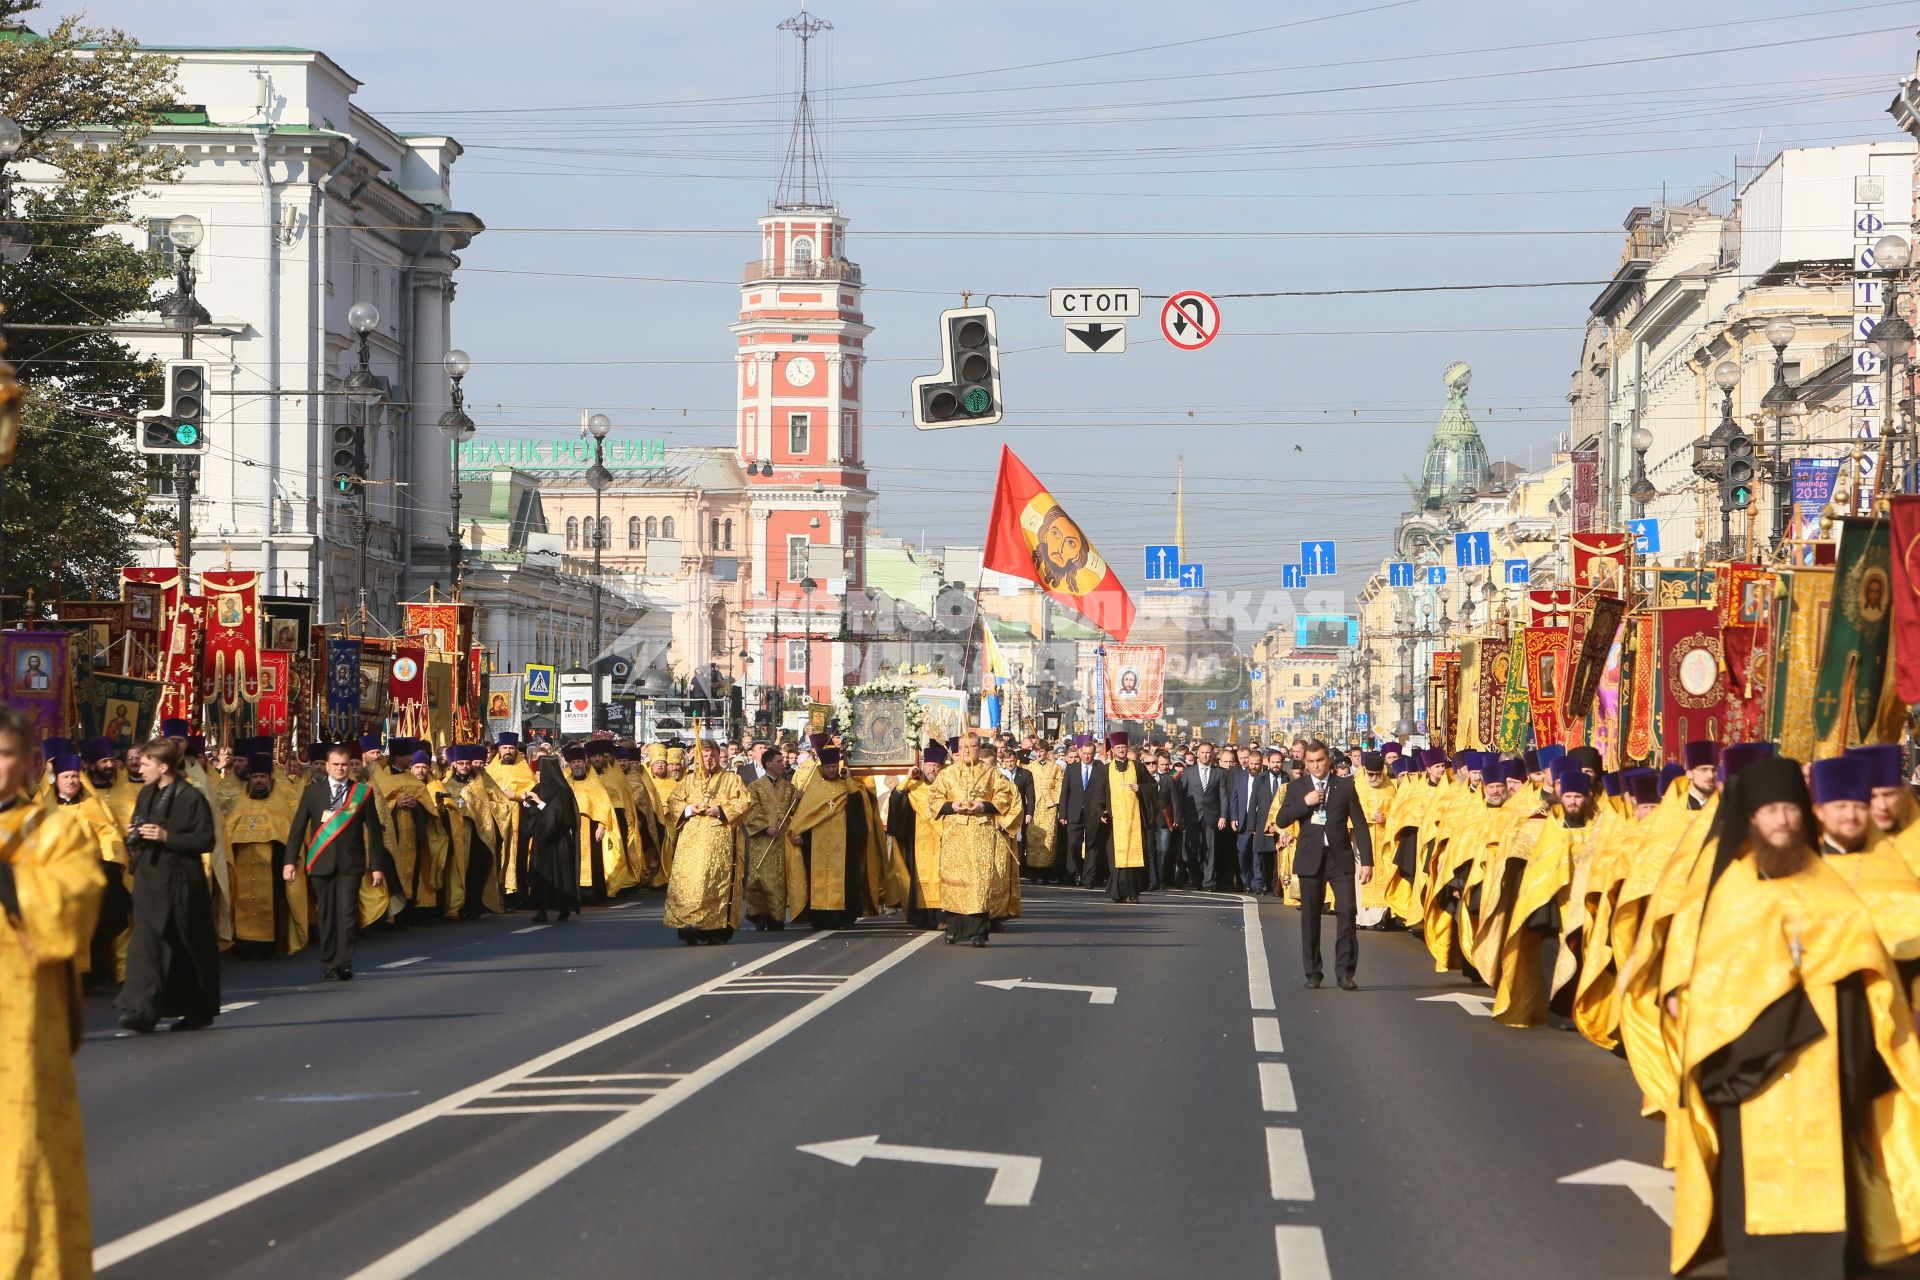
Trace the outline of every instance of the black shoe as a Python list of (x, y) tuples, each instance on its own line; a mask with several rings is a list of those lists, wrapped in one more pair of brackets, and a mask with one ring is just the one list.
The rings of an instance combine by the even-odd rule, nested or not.
[(1338, 985), (1344, 991), (1355, 991), (1358, 989), (1356, 981), (1351, 977), (1339, 979)]
[(973, 947), (980, 948), (987, 946), (987, 939), (983, 937), (975, 937), (970, 940)]
[(548, 914), (545, 909), (541, 909), (532, 917), (533, 923), (539, 924), (548, 922)]
[(172, 1024), (170, 1031), (195, 1031), (212, 1026), (213, 1018), (182, 1018)]
[(344, 982), (353, 980), (354, 975), (352, 969), (348, 966), (344, 966), (338, 970), (336, 975), (338, 980)]
[(943, 940), (946, 945), (953, 945), (958, 942), (958, 938), (950, 934), (943, 935)]
[(132, 1015), (122, 1015), (119, 1020), (119, 1025), (125, 1030), (142, 1035), (151, 1034), (155, 1029), (155, 1022), (144, 1020)]
[(1308, 989), (1317, 989), (1321, 987), (1323, 981), (1318, 977), (1309, 977), (1304, 980), (1304, 987)]
[(337, 974), (332, 968), (323, 968), (319, 975), (318, 981), (326, 982), (337, 980)]

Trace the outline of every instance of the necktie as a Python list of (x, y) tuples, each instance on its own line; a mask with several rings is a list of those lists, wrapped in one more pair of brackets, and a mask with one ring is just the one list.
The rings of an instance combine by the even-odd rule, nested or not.
[(1087, 765), (1083, 765), (1083, 789), (1087, 788), (1090, 784), (1091, 768)]
[(337, 809), (341, 807), (345, 798), (345, 783), (335, 782), (332, 786), (332, 796), (331, 807)]

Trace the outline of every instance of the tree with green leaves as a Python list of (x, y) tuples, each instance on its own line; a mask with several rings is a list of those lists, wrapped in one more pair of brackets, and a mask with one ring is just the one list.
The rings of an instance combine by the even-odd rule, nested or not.
[(133, 422), (157, 394), (158, 369), (115, 337), (112, 327), (153, 308), (153, 288), (167, 274), (159, 255), (126, 238), (134, 196), (175, 178), (181, 157), (148, 141), (164, 113), (176, 107), (175, 59), (144, 51), (124, 32), (87, 26), (79, 17), (63, 18), (42, 36), (24, 22), (40, 0), (0, 0), (0, 112), (19, 124), (23, 142), (10, 164), (17, 175), (24, 167), (33, 181), (14, 192), (15, 231), (31, 244), (25, 262), (0, 268), (0, 323), (26, 396), (19, 446), (11, 466), (0, 470), (0, 594), (21, 597), (30, 588), (41, 601), (112, 594), (137, 542), (170, 536), (173, 520), (165, 502), (149, 504), (146, 462), (132, 447)]

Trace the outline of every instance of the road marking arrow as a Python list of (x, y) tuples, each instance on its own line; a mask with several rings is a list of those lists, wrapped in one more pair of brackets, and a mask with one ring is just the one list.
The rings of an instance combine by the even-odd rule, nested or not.
[(1675, 1201), (1675, 1176), (1671, 1171), (1632, 1161), (1620, 1159), (1558, 1179), (1559, 1184), (1625, 1187), (1670, 1226), (1673, 1220)]
[(1088, 986), (1039, 982), (1017, 978), (995, 980), (980, 980), (976, 984), (1004, 990), (1011, 990), (1019, 988), (1087, 993), (1090, 1004), (1114, 1005), (1117, 995), (1117, 988), (1105, 986)]
[(983, 1203), (996, 1206), (1030, 1206), (1043, 1161), (1038, 1157), (889, 1144), (880, 1142), (878, 1134), (821, 1143), (801, 1145), (797, 1149), (853, 1168), (868, 1158), (959, 1167), (992, 1169), (996, 1174)]
[(1455, 1003), (1474, 1017), (1492, 1017), (1491, 1006), (1493, 1002), (1491, 998), (1463, 993), (1447, 993), (1445, 994), (1418, 998), (1417, 1002)]

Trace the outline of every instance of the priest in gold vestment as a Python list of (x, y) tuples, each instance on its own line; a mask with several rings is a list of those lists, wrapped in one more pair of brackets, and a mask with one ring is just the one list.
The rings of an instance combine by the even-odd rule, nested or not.
[(1024, 866), (1030, 878), (1037, 882), (1049, 882), (1055, 878), (1057, 862), (1058, 812), (1065, 776), (1064, 768), (1042, 749), (1028, 766), (1034, 789), (1034, 810), (1031, 821), (1026, 828), (1026, 846), (1024, 852)]
[(585, 901), (603, 901), (636, 884), (628, 872), (616, 800), (590, 766), (586, 747), (577, 744), (566, 747), (563, 752), (569, 786), (573, 793), (580, 820), (580, 885)]
[(291, 881), (282, 881), (280, 866), (293, 815), (277, 780), (270, 755), (250, 757), (241, 791), (230, 800), (222, 820), (234, 860), (233, 876), (236, 944), (263, 953), (291, 954), (306, 946), (308, 925), (304, 870), (296, 861), (296, 878)]
[(803, 916), (814, 929), (851, 927), (863, 916), (877, 914), (885, 897), (887, 865), (882, 828), (873, 793), (845, 770), (841, 748), (829, 744), (820, 749), (817, 766), (801, 791), (798, 806), (788, 824), (786, 863), (787, 919), (797, 921)]
[(787, 776), (784, 754), (776, 745), (761, 749), (760, 762), (763, 774), (747, 788), (752, 803), (745, 820), (747, 859), (745, 877), (745, 916), (761, 931), (784, 930), (787, 918), (787, 831), (801, 796)]
[(667, 803), (668, 819), (675, 829), (673, 862), (665, 910), (665, 921), (687, 945), (727, 942), (742, 920), (744, 865), (740, 828), (753, 802), (737, 773), (721, 768), (718, 744), (707, 741), (699, 748), (699, 766), (676, 783)]
[(80, 1102), (71, 1058), (80, 1043), (81, 1017), (76, 965), (85, 958), (104, 882), (94, 842), (64, 808), (42, 808), (26, 799), (26, 785), (37, 766), (28, 720), (13, 709), (0, 704), (0, 1275), (28, 1280), (55, 1280), (92, 1274), (92, 1236)]
[(519, 734), (509, 731), (498, 734), (495, 757), (485, 765), (485, 771), (498, 793), (494, 818), (499, 840), (494, 849), (497, 864), (496, 875), (504, 899), (511, 903), (521, 890), (531, 834), (531, 822), (522, 827), (523, 801), (532, 792), (536, 781), (533, 769), (521, 756)]
[(947, 916), (946, 940), (950, 944), (965, 940), (975, 947), (985, 947), (990, 932), (992, 903), (1007, 896), (1004, 881), (1010, 870), (1011, 832), (1020, 819), (1021, 801), (1017, 789), (990, 763), (982, 763), (979, 738), (971, 733), (960, 739), (959, 758), (948, 764), (931, 786), (928, 799), (940, 829), (941, 905)]
[(505, 800), (481, 766), (485, 752), (480, 746), (456, 744), (447, 748), (448, 772), (429, 784), (443, 823), (448, 844), (447, 894), (442, 913), (446, 918), (477, 918), (483, 911), (500, 912), (503, 907), (493, 851), (499, 844), (498, 814)]
[(1111, 855), (1111, 872), (1108, 888), (1108, 898), (1117, 903), (1137, 904), (1146, 878), (1146, 851), (1150, 823), (1149, 814), (1158, 802), (1155, 784), (1137, 760), (1132, 759), (1129, 737), (1124, 730), (1109, 734), (1106, 823)]
[(921, 760), (915, 772), (893, 789), (889, 797), (887, 828), (895, 853), (906, 869), (904, 915), (909, 927), (925, 929), (943, 928), (940, 888), (940, 831), (929, 803), (930, 790), (950, 758), (946, 748), (936, 741), (930, 741), (921, 753)]

